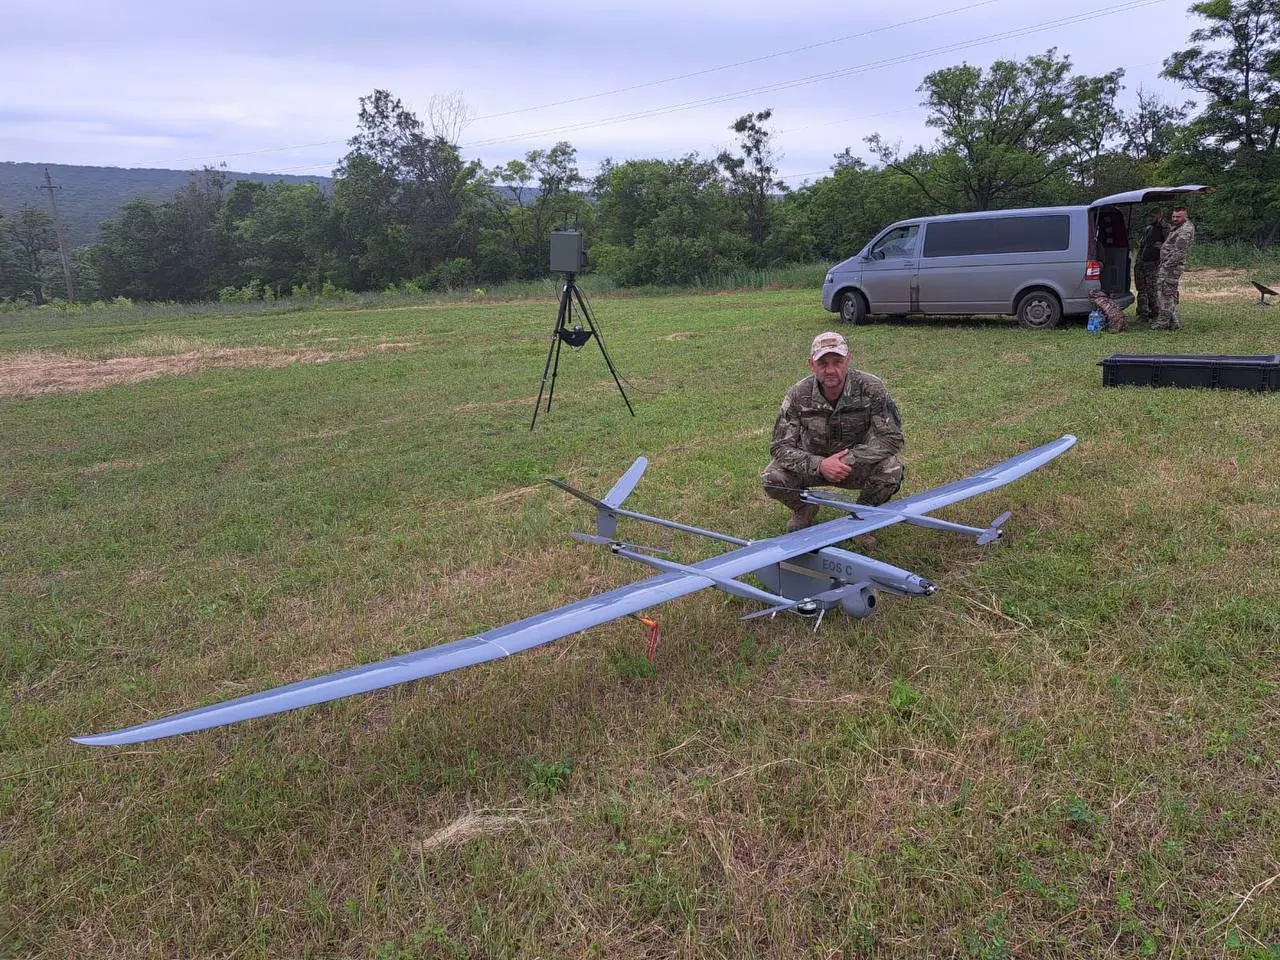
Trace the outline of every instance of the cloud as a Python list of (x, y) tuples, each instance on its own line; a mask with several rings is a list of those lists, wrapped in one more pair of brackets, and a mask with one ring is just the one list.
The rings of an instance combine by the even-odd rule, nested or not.
[[(1093, 2), (1052, 9), (1028, 0), (921, 0), (909, 9), (834, 2), (766, 6), (716, 0), (691, 5), (687, 0), (561, 0), (554, 12), (529, 4), (368, 0), (362, 3), (230, 0), (195, 17), (188, 5), (127, 0), (110, 4), (67, 0), (57, 31), (47, 31), (47, 10), (28, 0), (11, 0), (0, 45), (0, 150), (9, 160), (184, 167), (221, 163), (279, 172), (327, 173), (346, 151), (362, 95), (387, 88), (423, 119), (430, 96), (458, 89), (478, 119), (461, 135), (469, 154), (492, 164), (568, 139), (587, 168), (604, 158), (707, 156), (734, 142), (727, 126), (740, 114), (772, 106), (785, 171), (824, 171), (844, 146), (860, 153), (864, 136), (877, 131), (910, 144), (931, 140), (916, 89), (927, 72), (964, 61), (986, 66), (994, 57), (1022, 58), (1056, 44), (1082, 73), (1126, 66), (1129, 96), (1140, 82), (1170, 99), (1183, 95), (1157, 76), (1162, 59), (1182, 44), (1193, 25), (1175, 0), (1030, 35), (937, 54), (938, 48), (1105, 7)], [(45, 37), (38, 51), (22, 38)]]

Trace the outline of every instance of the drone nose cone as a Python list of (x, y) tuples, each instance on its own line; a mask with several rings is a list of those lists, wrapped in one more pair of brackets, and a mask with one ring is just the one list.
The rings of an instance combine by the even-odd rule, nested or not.
[(921, 578), (920, 584), (923, 594), (927, 596), (934, 594), (938, 588), (938, 584), (937, 583), (927, 579)]

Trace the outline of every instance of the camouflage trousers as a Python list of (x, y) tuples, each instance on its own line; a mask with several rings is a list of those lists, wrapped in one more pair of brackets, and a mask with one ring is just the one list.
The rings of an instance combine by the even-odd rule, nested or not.
[(1136, 310), (1138, 321), (1149, 322), (1155, 319), (1158, 313), (1157, 283), (1158, 271), (1158, 261), (1138, 261), (1135, 266)]
[(1179, 327), (1178, 308), (1180, 295), (1179, 288), (1181, 270), (1176, 273), (1161, 272), (1157, 280), (1158, 323), (1162, 326), (1166, 326), (1175, 329)]
[(765, 493), (773, 499), (794, 510), (805, 505), (800, 495), (806, 487), (826, 485), (860, 491), (857, 503), (872, 506), (883, 504), (901, 488), (905, 468), (898, 456), (890, 456), (873, 463), (858, 461), (852, 462), (853, 471), (844, 482), (829, 485), (824, 479), (814, 483), (810, 478), (786, 469), (776, 461), (771, 461), (762, 474)]

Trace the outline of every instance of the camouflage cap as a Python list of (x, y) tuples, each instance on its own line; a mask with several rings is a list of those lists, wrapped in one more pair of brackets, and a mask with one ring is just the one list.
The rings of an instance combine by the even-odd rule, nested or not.
[(825, 354), (834, 353), (843, 357), (849, 357), (849, 350), (843, 335), (833, 331), (827, 331), (814, 338), (809, 355), (810, 359), (815, 361)]

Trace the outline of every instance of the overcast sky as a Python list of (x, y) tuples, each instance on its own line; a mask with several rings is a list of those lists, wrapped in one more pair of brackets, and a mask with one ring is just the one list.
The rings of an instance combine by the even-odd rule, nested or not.
[(533, 5), (506, 0), (225, 1), (215, 6), (156, 0), (63, 0), (55, 7), (33, 0), (0, 0), (0, 160), (182, 169), (224, 164), (229, 170), (329, 175), (354, 131), (359, 97), (386, 88), (425, 121), (431, 96), (458, 93), (475, 119), (460, 134), (464, 155), (494, 165), (565, 139), (577, 147), (581, 172), (591, 176), (602, 159), (673, 158), (694, 151), (710, 157), (735, 141), (728, 127), (740, 114), (772, 107), (781, 173), (794, 185), (821, 177), (844, 147), (866, 156), (864, 138), (875, 131), (909, 146), (932, 141), (916, 89), (928, 72), (964, 62), (984, 67), (998, 57), (1020, 59), (1056, 46), (1081, 74), (1126, 68), (1122, 103), (1130, 104), (1139, 86), (1179, 103), (1188, 92), (1158, 77), (1164, 57), (1185, 45), (1198, 20), (1186, 12), (1190, 0), (920, 0), (899, 3), (840, 0), (762, 4), (732, 0), (573, 0)]

